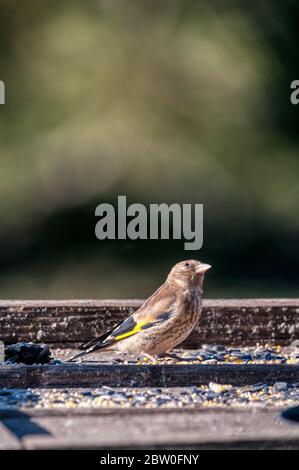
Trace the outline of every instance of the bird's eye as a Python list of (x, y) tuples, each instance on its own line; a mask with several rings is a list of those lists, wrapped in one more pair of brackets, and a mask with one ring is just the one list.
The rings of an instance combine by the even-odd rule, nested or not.
[(186, 262), (184, 266), (187, 268), (191, 267), (190, 266), (190, 263), (188, 262)]

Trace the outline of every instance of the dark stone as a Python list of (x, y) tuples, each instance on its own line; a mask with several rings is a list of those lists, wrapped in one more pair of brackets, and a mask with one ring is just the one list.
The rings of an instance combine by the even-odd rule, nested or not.
[(288, 384), (285, 382), (276, 382), (273, 386), (273, 390), (278, 391), (276, 392), (285, 391), (288, 389)]
[(225, 346), (221, 345), (213, 345), (211, 348), (212, 351), (218, 352), (222, 352), (226, 351), (226, 350)]
[(220, 362), (224, 362), (225, 360), (225, 355), (223, 354), (217, 354), (215, 357), (216, 360)]
[(250, 387), (249, 392), (257, 392), (262, 390), (268, 387), (264, 384), (257, 384)]
[(204, 361), (210, 360), (215, 358), (215, 355), (213, 354), (209, 354), (203, 353), (205, 354), (201, 354), (203, 362)]
[(14, 364), (21, 363), (29, 365), (38, 364), (49, 364), (52, 360), (50, 351), (47, 345), (37, 344), (33, 343), (20, 342), (18, 343), (6, 346), (5, 351), (5, 357), (7, 362)]
[(202, 393), (201, 389), (195, 386), (193, 386), (192, 388), (191, 386), (190, 392), (197, 395), (201, 395)]
[(215, 400), (214, 399), (219, 397), (219, 394), (218, 394), (214, 392), (210, 391), (206, 394), (205, 399), (209, 401)]
[(250, 360), (252, 359), (252, 355), (249, 353), (245, 353), (241, 351), (237, 351), (233, 352), (230, 352), (231, 356), (236, 357), (239, 359), (246, 360)]
[(269, 352), (267, 352), (263, 354), (260, 357), (261, 359), (269, 361), (269, 360), (273, 360), (277, 357), (275, 356), (271, 353)]

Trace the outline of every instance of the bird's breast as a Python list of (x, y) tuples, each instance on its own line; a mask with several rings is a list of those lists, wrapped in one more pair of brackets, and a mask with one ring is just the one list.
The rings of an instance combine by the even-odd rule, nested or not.
[(187, 295), (185, 295), (183, 301), (178, 309), (178, 313), (176, 321), (176, 334), (179, 336), (187, 332), (191, 331), (197, 322), (199, 320), (202, 306), (202, 301), (201, 296), (198, 291), (188, 291)]
[(201, 293), (200, 291), (196, 289), (196, 290), (191, 289), (185, 294), (183, 304), (183, 308), (186, 314), (190, 313), (191, 315), (195, 315), (200, 313), (202, 305), (202, 298)]

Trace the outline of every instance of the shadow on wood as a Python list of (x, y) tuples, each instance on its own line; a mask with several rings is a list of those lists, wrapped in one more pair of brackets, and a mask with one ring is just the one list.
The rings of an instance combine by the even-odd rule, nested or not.
[(50, 435), (52, 434), (48, 431), (37, 422), (34, 421), (34, 418), (24, 412), (15, 410), (14, 416), (11, 418), (7, 418), (1, 417), (1, 410), (0, 413), (0, 420), (5, 427), (12, 433), (13, 433), (16, 438), (20, 439), (26, 436), (39, 436)]

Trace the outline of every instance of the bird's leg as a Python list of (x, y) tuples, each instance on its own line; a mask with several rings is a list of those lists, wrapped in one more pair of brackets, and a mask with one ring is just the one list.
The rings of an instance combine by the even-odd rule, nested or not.
[(142, 358), (146, 359), (148, 359), (151, 363), (156, 364), (158, 361), (156, 356), (156, 358), (153, 356), (147, 353), (143, 353), (143, 354), (139, 356), (141, 359), (142, 361)]
[(156, 363), (157, 363), (157, 356), (156, 358), (151, 355), (147, 353), (145, 353), (145, 357), (147, 357), (151, 362)]

